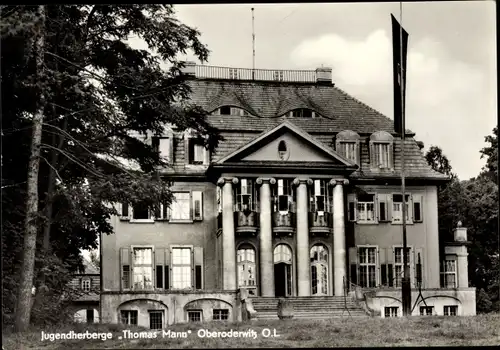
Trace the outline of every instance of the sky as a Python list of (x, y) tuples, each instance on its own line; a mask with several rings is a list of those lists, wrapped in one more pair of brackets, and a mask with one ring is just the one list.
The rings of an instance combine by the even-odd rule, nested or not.
[[(176, 5), (177, 18), (183, 23), (196, 28), (201, 32), (201, 40), (211, 51), (207, 65), (252, 68), (252, 7), (254, 7), (255, 49), (255, 67), (274, 69), (314, 69), (323, 66), (332, 68), (332, 81), (340, 88), (389, 117), (393, 118), (391, 13), (399, 20), (399, 3), (373, 3), (226, 4), (196, 5)], [(424, 142), (426, 151), (431, 145), (440, 146), (461, 180), (478, 175), (485, 163), (478, 151), (487, 145), (484, 140), (497, 124), (496, 35), (496, 10), (494, 1), (403, 2), (402, 25), (409, 34), (407, 71), (406, 114), (406, 127), (416, 133), (416, 139)], [(189, 53), (185, 58), (196, 61)]]

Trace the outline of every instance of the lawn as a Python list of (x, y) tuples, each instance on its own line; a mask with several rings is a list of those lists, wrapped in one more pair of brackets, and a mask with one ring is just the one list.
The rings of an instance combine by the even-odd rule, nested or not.
[[(44, 349), (155, 349), (178, 348), (253, 348), (286, 347), (325, 347), (398, 346), (435, 346), (500, 345), (500, 314), (491, 314), (472, 317), (442, 317), (438, 316), (382, 319), (383, 318), (315, 320), (255, 321), (251, 323), (214, 323), (173, 325), (166, 328), (180, 336), (185, 332), (183, 337), (162, 336), (159, 332), (154, 339), (119, 339), (123, 334), (123, 329), (135, 332), (150, 332), (146, 329), (125, 327), (118, 325), (92, 325), (74, 324), (52, 329), (38, 329), (22, 334), (14, 334), (4, 329), (3, 350)], [(102, 340), (49, 340), (41, 341), (42, 330), (46, 333), (91, 332), (112, 333), (112, 339)], [(241, 337), (199, 337), (200, 330), (215, 332), (240, 331), (253, 336)]]

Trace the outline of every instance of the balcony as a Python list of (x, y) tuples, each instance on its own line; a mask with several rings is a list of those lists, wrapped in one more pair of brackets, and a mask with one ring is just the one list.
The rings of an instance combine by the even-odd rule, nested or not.
[(296, 224), (296, 218), (295, 213), (291, 212), (281, 212), (277, 211), (272, 213), (273, 233), (277, 235), (287, 235), (291, 236), (295, 230)]
[(239, 235), (243, 235), (247, 234), (251, 235), (255, 235), (259, 226), (259, 213), (254, 211), (235, 211), (234, 214), (235, 232)]
[(333, 220), (332, 213), (328, 212), (308, 212), (308, 219), (310, 230), (311, 235), (328, 235), (332, 232), (332, 228)]

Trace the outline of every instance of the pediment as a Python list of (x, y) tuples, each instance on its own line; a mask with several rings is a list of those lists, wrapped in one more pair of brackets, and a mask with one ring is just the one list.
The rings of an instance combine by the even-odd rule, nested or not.
[(319, 141), (289, 121), (286, 121), (265, 132), (264, 132), (251, 141), (227, 155), (218, 161), (217, 164), (240, 162), (245, 163), (261, 162), (305, 163), (327, 163), (334, 165), (353, 167), (357, 167), (353, 163), (337, 153), (332, 149)]

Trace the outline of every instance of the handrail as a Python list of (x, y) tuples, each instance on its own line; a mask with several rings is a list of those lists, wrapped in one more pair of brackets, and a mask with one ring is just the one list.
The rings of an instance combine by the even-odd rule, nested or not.
[(285, 70), (263, 69), (237, 68), (202, 65), (195, 65), (195, 76), (199, 78), (226, 79), (233, 80), (257, 80), (285, 82), (299, 82), (316, 83), (318, 79), (318, 73), (314, 70)]

